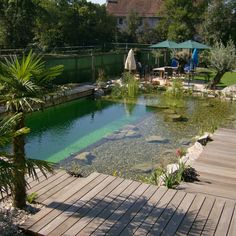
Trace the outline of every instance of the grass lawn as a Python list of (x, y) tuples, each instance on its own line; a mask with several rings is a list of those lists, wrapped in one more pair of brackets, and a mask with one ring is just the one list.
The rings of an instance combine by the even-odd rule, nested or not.
[[(228, 72), (226, 73), (225, 73), (222, 79), (221, 78), (221, 82), (216, 86), (221, 87), (226, 87), (231, 85), (236, 84), (236, 72)], [(195, 79), (200, 80), (205, 80), (207, 79), (203, 76), (195, 76), (194, 80)], [(211, 71), (210, 78), (210, 80), (214, 78), (215, 72), (213, 71)], [(209, 69), (206, 70), (210, 71)]]

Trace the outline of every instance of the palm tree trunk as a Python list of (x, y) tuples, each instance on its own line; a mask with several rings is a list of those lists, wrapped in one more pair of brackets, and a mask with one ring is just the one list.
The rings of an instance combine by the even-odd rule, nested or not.
[(215, 89), (215, 88), (218, 83), (220, 83), (221, 78), (222, 78), (225, 73), (225, 71), (221, 71), (217, 72), (217, 73), (214, 78), (209, 84), (208, 87), (211, 89)]
[[(15, 166), (14, 172), (13, 174), (15, 179), (17, 180), (14, 185), (13, 198), (13, 203), (15, 207), (22, 209), (26, 206), (26, 191), (25, 170), (25, 160), (26, 162), (25, 156), (25, 152), (24, 148), (25, 142), (24, 137), (25, 136), (21, 135), (13, 138), (13, 153), (14, 159), (13, 157), (13, 162)], [(24, 115), (23, 113), (20, 122), (16, 125), (15, 129), (16, 131), (24, 127)]]

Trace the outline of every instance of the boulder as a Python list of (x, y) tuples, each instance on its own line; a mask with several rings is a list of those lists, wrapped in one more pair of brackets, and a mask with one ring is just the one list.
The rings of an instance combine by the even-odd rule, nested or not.
[(207, 143), (211, 141), (213, 141), (209, 133), (206, 133), (202, 136), (197, 138), (197, 142), (204, 146), (206, 146)]
[(137, 131), (133, 130), (131, 130), (127, 131), (127, 133), (125, 135), (126, 138), (137, 138), (141, 136)]
[(132, 169), (138, 172), (143, 173), (150, 173), (155, 169), (159, 166), (158, 165), (154, 165), (149, 162), (145, 162), (143, 163), (137, 164), (132, 167)]
[(96, 158), (91, 152), (83, 152), (73, 157), (75, 158), (78, 163), (78, 164), (85, 165), (91, 165), (92, 161)]
[(161, 109), (169, 109), (169, 106), (160, 105), (156, 104), (146, 104), (147, 107)]
[(167, 121), (178, 122), (187, 121), (187, 118), (183, 117), (182, 115), (176, 114), (168, 114), (167, 116), (166, 114), (165, 120)]
[(154, 135), (150, 136), (145, 138), (147, 142), (152, 143), (168, 143), (169, 141), (169, 140), (160, 136)]

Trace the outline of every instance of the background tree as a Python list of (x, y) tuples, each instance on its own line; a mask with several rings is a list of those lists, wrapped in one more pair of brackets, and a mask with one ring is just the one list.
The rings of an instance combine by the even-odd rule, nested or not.
[(184, 41), (188, 39), (193, 39), (197, 34), (197, 27), (201, 21), (201, 17), (207, 5), (207, 1), (203, 0), (196, 0), (192, 1), (186, 0), (165, 0), (160, 11), (159, 10), (158, 15), (162, 18), (159, 25), (157, 27), (160, 37), (160, 38), (165, 39), (167, 38), (179, 42)]
[(226, 46), (221, 42), (216, 42), (214, 46), (212, 48), (209, 53), (209, 56), (210, 66), (215, 69), (217, 73), (216, 74), (213, 80), (210, 82), (209, 87), (213, 89), (214, 89), (217, 84), (218, 84), (225, 73), (234, 69), (236, 65), (236, 49), (232, 40), (230, 40), (226, 45)]
[[(1, 69), (0, 80), (1, 89), (0, 92), (0, 101), (6, 103), (7, 110), (12, 114), (18, 114), (20, 116), (13, 128), (13, 132), (16, 133), (20, 130), (24, 129), (25, 125), (25, 112), (32, 111), (34, 106), (44, 103), (43, 96), (49, 91), (55, 89), (51, 82), (54, 78), (61, 74), (63, 67), (61, 66), (56, 66), (45, 70), (45, 66), (40, 57), (36, 56), (31, 51), (25, 58), (25, 56), (20, 60), (16, 57), (12, 57), (10, 60), (6, 59), (5, 62), (0, 64)], [(13, 152), (12, 159), (12, 164), (14, 165), (13, 178), (19, 180), (14, 183), (14, 205), (19, 208), (24, 208), (26, 204), (26, 187), (25, 174), (34, 167), (34, 163), (44, 166), (46, 169), (50, 170), (50, 166), (46, 162), (38, 161), (30, 161), (26, 158), (24, 144), (25, 146), (24, 133), (19, 133), (19, 135), (14, 135), (12, 139)], [(31, 167), (28, 170), (27, 167)]]
[(35, 22), (35, 18), (37, 6), (34, 1), (30, 0), (11, 0), (13, 1), (5, 0), (1, 0), (0, 7), (0, 45), (15, 48), (20, 48), (25, 47), (32, 42), (34, 37), (33, 30)]
[(141, 24), (141, 19), (137, 13), (135, 12), (130, 12), (126, 19), (126, 24), (125, 28), (121, 30), (121, 32), (119, 36), (119, 41), (122, 42), (133, 43), (137, 43), (138, 41), (138, 32), (140, 28)]
[(220, 41), (220, 39), (225, 46), (229, 40), (232, 39), (236, 46), (236, 1), (234, 0), (211, 0), (204, 16), (204, 21), (201, 27), (201, 30), (206, 42), (210, 43), (208, 44), (213, 44), (215, 40)]

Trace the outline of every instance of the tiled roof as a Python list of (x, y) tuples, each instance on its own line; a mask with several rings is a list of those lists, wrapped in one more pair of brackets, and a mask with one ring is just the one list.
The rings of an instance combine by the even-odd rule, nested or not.
[(132, 11), (137, 13), (142, 17), (155, 17), (157, 14), (158, 8), (159, 10), (161, 5), (163, 1), (164, 0), (111, 0), (107, 1), (107, 12), (115, 16), (128, 16)]

